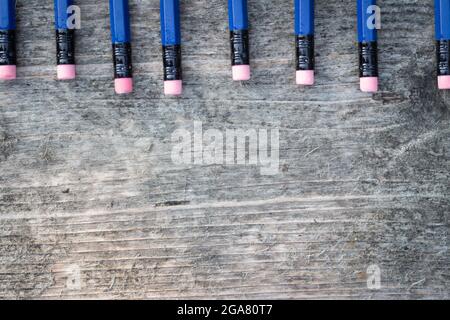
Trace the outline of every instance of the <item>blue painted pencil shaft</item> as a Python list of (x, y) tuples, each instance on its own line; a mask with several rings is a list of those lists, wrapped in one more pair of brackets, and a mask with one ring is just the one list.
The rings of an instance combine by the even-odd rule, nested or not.
[(228, 0), (229, 20), (229, 25), (230, 31), (241, 30), (248, 30), (248, 19), (247, 0)]
[(450, 0), (435, 0), (435, 22), (436, 36), (436, 40), (450, 40)]
[(373, 15), (375, 14), (374, 7), (376, 4), (376, 0), (357, 0), (358, 29), (358, 42), (368, 42), (377, 41), (377, 30), (372, 23), (374, 22)]
[(0, 0), (0, 30), (15, 30), (16, 28), (16, 22), (15, 11), (16, 1), (14, 0)]
[(124, 43), (131, 42), (131, 33), (129, 11), (129, 5), (128, 0), (110, 0), (110, 19), (111, 27), (112, 43)]
[(73, 0), (56, 0), (54, 1), (55, 21), (55, 29), (69, 29), (68, 24), (68, 20), (70, 15), (68, 12), (69, 7), (73, 5)]
[(304, 36), (309, 35), (314, 35), (314, 0), (295, 0), (295, 31), (296, 35)]
[(180, 13), (179, 0), (161, 0), (160, 3), (161, 29), (161, 38), (163, 46), (177, 45), (181, 44), (180, 18)]

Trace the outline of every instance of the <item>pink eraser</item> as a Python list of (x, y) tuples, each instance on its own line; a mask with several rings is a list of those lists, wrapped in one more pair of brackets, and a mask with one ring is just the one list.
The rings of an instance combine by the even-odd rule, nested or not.
[(182, 80), (171, 80), (169, 81), (164, 81), (164, 94), (167, 95), (175, 95), (175, 96), (183, 94), (182, 93)]
[(127, 94), (132, 92), (133, 90), (133, 79), (131, 78), (118, 78), (116, 79), (115, 80), (115, 92), (118, 94)]
[(245, 81), (250, 80), (250, 66), (248, 65), (235, 65), (237, 66), (232, 66), (232, 70), (233, 80), (236, 81)]
[(76, 75), (76, 69), (75, 65), (57, 65), (57, 79), (60, 80), (68, 80), (75, 79)]
[(450, 77), (449, 75), (446, 75), (442, 76), (438, 76), (438, 88), (442, 90), (449, 89), (450, 89)]
[(299, 70), (297, 71), (296, 72), (296, 83), (299, 85), (313, 85), (314, 83), (314, 70)]
[(14, 65), (2, 65), (4, 66), (0, 66), (0, 80), (9, 80), (16, 79), (16, 66)]
[(377, 92), (378, 90), (378, 77), (361, 77), (360, 80), (360, 88), (362, 92)]

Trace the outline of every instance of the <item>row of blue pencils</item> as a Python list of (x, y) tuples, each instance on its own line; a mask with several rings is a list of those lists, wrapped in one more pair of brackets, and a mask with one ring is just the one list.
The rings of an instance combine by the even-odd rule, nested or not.
[[(376, 0), (357, 0), (357, 16), (360, 89), (365, 92), (376, 92), (378, 88), (378, 64), (377, 31), (380, 27), (380, 9), (376, 4)], [(161, 35), (164, 77), (164, 91), (166, 95), (182, 95), (182, 78), (180, 10), (179, 0), (160, 0)], [(133, 92), (133, 77), (130, 20), (128, 0), (109, 0), (111, 32), (113, 55), (115, 90), (117, 94), (126, 94)], [(295, 10), (296, 84), (310, 86), (315, 82), (314, 21), (314, 0), (294, 0)], [(54, 0), (57, 55), (57, 78), (61, 80), (74, 79), (76, 75), (75, 54), (75, 33), (79, 11), (73, 0)], [(232, 74), (233, 81), (245, 81), (250, 79), (249, 23), (247, 7), (247, 0), (228, 0)], [(16, 21), (15, 14), (16, 0), (0, 0), (0, 79), (16, 79), (16, 50), (15, 39)], [(450, 90), (450, 0), (435, 0), (438, 88)]]

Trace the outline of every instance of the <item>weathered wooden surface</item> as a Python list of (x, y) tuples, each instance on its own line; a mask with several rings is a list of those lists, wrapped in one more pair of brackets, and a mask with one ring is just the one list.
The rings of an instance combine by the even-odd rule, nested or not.
[[(383, 15), (380, 36), (381, 92), (372, 96), (358, 91), (355, 33), (355, 0), (317, 0), (317, 86), (303, 90), (293, 85), (293, 1), (254, 0), (250, 1), (253, 80), (245, 85), (230, 82), (226, 1), (216, 0), (182, 0), (185, 92), (180, 100), (162, 97), (158, 0), (132, 0), (136, 89), (133, 95), (121, 98), (113, 94), (107, 1), (81, 0), (82, 26), (77, 38), (78, 80), (71, 82), (55, 82), (52, 1), (18, 0), (18, 24), (19, 80), (0, 84), (0, 298), (445, 298), (449, 298), (449, 255), (448, 251), (450, 142), (449, 94), (435, 90), (433, 0), (380, 0)], [(178, 166), (171, 161), (171, 133), (178, 128), (192, 126), (192, 121), (202, 121), (205, 128), (278, 128), (280, 132), (280, 175), (262, 176), (255, 166)], [(381, 290), (368, 290), (366, 268), (374, 263), (381, 268)]]

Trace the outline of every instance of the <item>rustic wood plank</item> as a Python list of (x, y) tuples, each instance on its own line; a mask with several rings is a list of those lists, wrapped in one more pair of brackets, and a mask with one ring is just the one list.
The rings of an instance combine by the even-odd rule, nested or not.
[[(305, 89), (294, 86), (292, 1), (250, 0), (253, 81), (243, 85), (230, 82), (227, 13), (223, 1), (182, 1), (185, 92), (181, 99), (164, 98), (161, 91), (162, 68), (160, 61), (158, 0), (132, 1), (136, 93), (127, 97), (116, 97), (113, 92), (107, 1), (81, 0), (82, 27), (77, 36), (78, 79), (73, 82), (56, 82), (55, 75), (51, 1), (18, 0), (18, 81), (0, 83), (0, 298), (9, 298), (343, 298), (409, 298), (428, 299), (449, 298), (449, 263), (448, 242), (450, 197), (449, 188), (450, 146), (449, 93), (436, 91), (432, 0), (380, 0), (383, 15), (380, 36), (381, 92), (372, 96), (358, 91), (357, 60), (355, 37), (355, 1), (317, 0), (317, 86)], [(178, 128), (192, 128), (193, 121), (201, 121), (205, 129), (250, 128), (280, 129), (280, 174), (264, 177), (257, 166), (175, 165), (171, 159), (171, 135)], [(381, 269), (381, 290), (367, 289), (367, 268), (374, 263)]]

